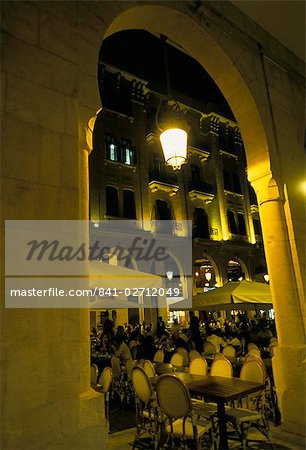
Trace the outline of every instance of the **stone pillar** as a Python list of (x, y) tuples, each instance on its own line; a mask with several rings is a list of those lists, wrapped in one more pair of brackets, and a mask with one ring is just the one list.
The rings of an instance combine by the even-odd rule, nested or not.
[(273, 360), (273, 370), (279, 406), (282, 417), (282, 426), (284, 430), (294, 433), (304, 435), (305, 430), (305, 349), (304, 332), (297, 287), (296, 283), (285, 218), (283, 200), (277, 184), (273, 178), (269, 175), (252, 183), (257, 195), (259, 203), (259, 210), (262, 226), (266, 257), (269, 274), (279, 345), (275, 348)]
[(225, 198), (224, 190), (223, 173), (223, 166), (222, 159), (219, 152), (218, 137), (215, 133), (211, 133), (211, 139), (213, 156), (212, 160), (215, 173), (216, 181), (216, 190), (218, 199), (220, 219), (221, 226), (222, 238), (225, 241), (229, 239), (229, 235), (227, 219), (227, 202)]

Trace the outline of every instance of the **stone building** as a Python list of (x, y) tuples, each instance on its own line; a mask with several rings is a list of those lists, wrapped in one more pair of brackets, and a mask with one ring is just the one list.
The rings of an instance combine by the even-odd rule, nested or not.
[[(175, 92), (174, 97), (178, 101), (177, 106), (189, 126), (188, 137), (188, 155), (187, 164), (177, 171), (166, 165), (159, 140), (156, 122), (159, 105), (163, 98), (162, 87), (158, 93), (154, 87), (154, 81), (149, 82), (132, 73), (128, 73), (121, 63), (121, 69), (102, 61), (100, 65), (100, 75), (99, 84), (104, 108), (99, 112), (95, 125), (93, 150), (89, 159), (90, 219), (94, 222), (107, 219), (134, 219), (143, 222), (152, 221), (153, 233), (155, 220), (192, 220), (194, 281), (194, 293), (241, 278), (262, 281), (266, 268), (262, 243), (261, 229), (256, 196), (247, 179), (244, 147), (238, 127), (228, 107), (227, 116), (218, 112), (223, 106), (214, 104), (204, 104), (179, 92)], [(176, 61), (182, 71), (186, 64), (185, 70), (193, 83), (198, 69), (204, 72), (202, 68), (192, 67), (190, 59), (176, 50)], [(155, 50), (159, 40), (140, 31), (133, 34), (147, 51), (150, 45), (155, 54), (154, 65), (158, 63)], [(150, 311), (140, 309), (135, 319), (156, 322), (159, 314), (167, 315), (165, 311)], [(132, 311), (117, 311), (117, 322), (126, 323), (132, 318)], [(125, 51), (132, 32), (121, 33)], [(110, 53), (122, 52), (117, 34), (117, 43), (111, 47)], [(212, 273), (209, 281), (204, 277), (207, 272)], [(131, 56), (130, 66), (137, 64)], [(172, 91), (177, 88), (173, 82)], [(180, 274), (182, 279), (184, 284), (184, 274)], [(169, 47), (168, 52), (175, 51)]]
[[(97, 79), (98, 58), (103, 39), (125, 29), (141, 29), (164, 35), (182, 47), (207, 70), (225, 96), (237, 121), (245, 147), (248, 179), (257, 195), (279, 343), (273, 358), (273, 367), (284, 431), (305, 435), (305, 403), (304, 387), (305, 375), (305, 253), (304, 249), (305, 233), (305, 163), (303, 143), (305, 93), (304, 62), (230, 2), (131, 1), (105, 2), (44, 2), (1, 2), (2, 57), (1, 76), (2, 170), (1, 177), (2, 217), (10, 220), (49, 219), (88, 219), (89, 203), (88, 162), (93, 146), (92, 133), (101, 104)], [(104, 431), (100, 396), (90, 389), (89, 332), (89, 312), (84, 309), (4, 309), (5, 292), (4, 253), (2, 249), (1, 369), (1, 448), (6, 449), (66, 449), (103, 448)], [(3, 250), (4, 226), (2, 221), (2, 246)]]

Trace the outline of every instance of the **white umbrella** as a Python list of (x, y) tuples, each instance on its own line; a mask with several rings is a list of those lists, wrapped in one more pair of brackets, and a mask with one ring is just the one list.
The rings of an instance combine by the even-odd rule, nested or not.
[[(150, 307), (151, 303), (151, 296), (156, 298), (156, 307), (166, 307), (166, 301), (163, 286), (164, 282), (162, 277), (150, 273), (142, 272), (123, 267), (96, 261), (89, 261), (89, 286), (92, 290), (96, 290), (96, 298), (91, 298), (90, 305), (91, 308), (129, 308)], [(142, 303), (127, 300), (128, 296), (142, 297)], [(100, 294), (104, 289), (105, 295)]]
[(214, 290), (199, 294), (193, 297), (192, 308), (185, 302), (178, 302), (172, 305), (171, 304), (171, 309), (178, 310), (190, 309), (195, 310), (226, 310), (239, 309), (243, 310), (252, 309), (270, 309), (272, 306), (272, 299), (269, 284), (243, 280), (239, 282), (228, 282), (223, 286)]

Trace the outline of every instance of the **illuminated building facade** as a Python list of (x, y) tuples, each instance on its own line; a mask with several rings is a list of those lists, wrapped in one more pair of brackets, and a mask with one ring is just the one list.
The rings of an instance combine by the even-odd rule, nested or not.
[[(188, 135), (188, 160), (178, 172), (166, 165), (156, 127), (156, 116), (162, 93), (152, 89), (150, 83), (136, 75), (108, 64), (100, 64), (100, 86), (103, 108), (97, 116), (94, 133), (94, 147), (89, 159), (90, 207), (90, 219), (94, 221), (114, 219), (135, 219), (139, 221), (152, 221), (152, 232), (155, 220), (192, 220), (194, 283), (193, 294), (240, 279), (264, 281), (263, 276), (266, 270), (256, 195), (247, 180), (244, 146), (237, 124), (229, 111), (226, 115), (214, 112), (221, 109), (216, 105), (205, 105), (178, 92), (174, 95), (179, 99), (179, 107), (190, 128)], [(136, 315), (137, 319), (156, 322), (158, 311), (145, 311)], [(117, 311), (117, 323), (131, 321), (132, 311)], [(167, 233), (177, 233), (177, 230), (163, 230)], [(183, 284), (183, 273), (177, 284)]]

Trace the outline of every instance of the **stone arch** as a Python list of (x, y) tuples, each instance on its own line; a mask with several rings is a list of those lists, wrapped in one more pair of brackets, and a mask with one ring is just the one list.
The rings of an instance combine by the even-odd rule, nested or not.
[[(238, 123), (245, 144), (249, 179), (256, 179), (270, 172), (270, 161), (268, 144), (263, 122), (256, 104), (255, 99), (238, 68), (238, 63), (231, 58), (218, 42), (218, 36), (214, 36), (198, 21), (188, 15), (184, 12), (169, 6), (144, 5), (130, 8), (118, 15), (110, 25), (104, 36), (106, 38), (117, 32), (130, 29), (144, 29), (151, 32), (168, 36), (171, 40), (178, 44), (189, 54), (201, 64), (214, 80), (230, 105)], [(260, 164), (257, 163), (260, 158)]]
[[(259, 208), (271, 284), (272, 295), (280, 344), (274, 357), (275, 372), (284, 373), (288, 356), (285, 346), (288, 345), (301, 363), (301, 354), (296, 346), (300, 348), (304, 345), (303, 320), (301, 313), (304, 296), (302, 282), (297, 276), (299, 265), (303, 263), (302, 247), (294, 239), (303, 239), (297, 222), (302, 219), (296, 209), (302, 202), (295, 194), (291, 184), (291, 205), (283, 199), (285, 186), (284, 181), (298, 171), (300, 176), (299, 165), (280, 153), (292, 142), (289, 138), (283, 138), (281, 149), (277, 138), (281, 133), (273, 115), (273, 101), (276, 107), (281, 105), (281, 100), (269, 92), (266, 66), (259, 39), (258, 47), (245, 48), (241, 41), (238, 45), (226, 33), (229, 23), (222, 27), (227, 19), (217, 12), (218, 19), (210, 25), (210, 15), (215, 14), (206, 5), (192, 6), (191, 2), (175, 2), (162, 4), (127, 6), (122, 1), (121, 12), (113, 13), (113, 18), (105, 34), (105, 38), (117, 32), (130, 29), (144, 29), (150, 32), (166, 35), (171, 40), (180, 46), (203, 66), (214, 80), (228, 102), (238, 123), (245, 146), (248, 172), (248, 178), (255, 190), (259, 199)], [(304, 407), (301, 403), (301, 395), (290, 375), (276, 380), (280, 401), (280, 406), (287, 429), (294, 429), (301, 433), (302, 426), (300, 418), (295, 417), (294, 410), (288, 398), (294, 399), (299, 404), (301, 412)], [(278, 185), (278, 198), (270, 199), (271, 189), (261, 191), (256, 187), (272, 177), (280, 181)], [(293, 140), (293, 147), (299, 161), (302, 157), (295, 136), (295, 130), (291, 129), (290, 135)], [(277, 284), (280, 267), (289, 268), (281, 284)], [(292, 326), (289, 333), (285, 323), (288, 316), (292, 316)], [(270, 231), (271, 226), (270, 217), (275, 213), (273, 235)], [(288, 176), (282, 168), (282, 161), (288, 162)], [(302, 379), (302, 370), (300, 366), (298, 379)], [(299, 247), (295, 255), (293, 245)], [(290, 216), (291, 211), (294, 216), (295, 224)], [(256, 80), (256, 70), (260, 75)], [(239, 33), (248, 34), (240, 29)], [(293, 416), (298, 424), (294, 425)], [(293, 395), (282, 395), (289, 392)]]
[(232, 260), (237, 261), (240, 265), (245, 276), (245, 280), (249, 281), (250, 280), (250, 276), (249, 269), (248, 270), (247, 266), (242, 259), (235, 255), (232, 257), (230, 257), (227, 261), (227, 265), (230, 260)]
[[(204, 253), (203, 258), (208, 259), (212, 266), (214, 270), (216, 282), (217, 282), (220, 287), (221, 285), (221, 273), (219, 268), (218, 265), (215, 260), (210, 254)], [(202, 258), (197, 258), (200, 259)]]

